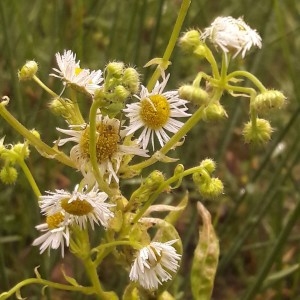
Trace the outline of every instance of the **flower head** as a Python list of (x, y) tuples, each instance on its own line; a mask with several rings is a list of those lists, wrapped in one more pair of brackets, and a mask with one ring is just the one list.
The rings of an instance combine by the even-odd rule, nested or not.
[(135, 95), (139, 101), (134, 103), (128, 104), (124, 110), (125, 114), (129, 119), (129, 126), (126, 128), (128, 136), (143, 127), (143, 129), (138, 138), (138, 139), (142, 144), (143, 149), (146, 149), (151, 138), (152, 147), (154, 151), (154, 133), (157, 137), (160, 145), (163, 146), (170, 138), (166, 131), (166, 130), (172, 133), (176, 133), (183, 123), (173, 118), (182, 117), (187, 117), (191, 115), (185, 112), (188, 108), (184, 105), (188, 102), (179, 98), (178, 91), (163, 92), (169, 78), (169, 74), (166, 78), (163, 73), (163, 80), (161, 83), (157, 82), (151, 93), (143, 85), (139, 96)]
[(80, 69), (80, 61), (76, 61), (76, 55), (71, 50), (65, 51), (62, 55), (60, 53), (56, 53), (56, 57), (58, 68), (52, 68), (58, 74), (49, 74), (52, 76), (59, 78), (66, 84), (72, 85), (74, 87), (80, 90), (85, 91), (90, 94), (94, 94), (95, 90), (101, 87), (100, 84), (103, 80), (102, 71), (100, 70), (90, 72), (90, 69)]
[(46, 223), (41, 224), (36, 227), (38, 230), (45, 233), (39, 237), (34, 240), (32, 245), (35, 246), (41, 245), (40, 248), (40, 253), (43, 253), (48, 247), (48, 250), (53, 249), (57, 249), (61, 246), (61, 250), (62, 258), (64, 255), (64, 245), (69, 246), (70, 238), (70, 232), (69, 227), (71, 223), (70, 219), (67, 220), (62, 212), (58, 212), (53, 214), (49, 214), (46, 219)]
[(244, 21), (241, 17), (237, 19), (230, 16), (228, 17), (218, 17), (212, 22), (210, 26), (205, 29), (200, 38), (204, 41), (208, 38), (214, 44), (216, 48), (220, 48), (225, 54), (229, 53), (233, 53), (233, 58), (240, 54), (244, 57), (247, 51), (248, 51), (254, 46), (261, 48), (262, 44), (260, 35), (254, 30), (249, 27)]
[(93, 230), (95, 222), (98, 226), (100, 222), (102, 226), (106, 227), (108, 226), (108, 222), (114, 215), (109, 208), (115, 205), (104, 202), (108, 199), (107, 193), (101, 192), (95, 188), (94, 188), (88, 192), (82, 191), (78, 191), (78, 184), (72, 193), (64, 190), (55, 190), (55, 192), (47, 192), (47, 195), (40, 196), (40, 203), (41, 211), (48, 216), (58, 213), (63, 213), (66, 219), (70, 219), (82, 228), (86, 227), (88, 220)]
[[(126, 155), (134, 155), (147, 156), (146, 151), (142, 150), (137, 144), (129, 145), (122, 144), (125, 132), (120, 131), (120, 120), (113, 118), (112, 119), (107, 116), (103, 117), (98, 114), (96, 122), (96, 132), (97, 136), (96, 143), (96, 155), (98, 165), (102, 175), (110, 182), (113, 177), (117, 183), (119, 180), (117, 174), (121, 164), (122, 158)], [(58, 145), (60, 146), (65, 144), (66, 142), (71, 141), (77, 143), (71, 150), (70, 157), (76, 164), (86, 178), (92, 177), (91, 171), (89, 147), (89, 140), (90, 128), (88, 124), (84, 124), (79, 126), (70, 126), (71, 130), (66, 130), (58, 128), (58, 131), (69, 135), (71, 137), (59, 140)]]
[(131, 270), (129, 276), (131, 281), (138, 281), (140, 285), (149, 290), (157, 289), (159, 284), (172, 279), (172, 275), (167, 271), (176, 272), (179, 267), (179, 262), (182, 256), (176, 252), (175, 248), (171, 245), (175, 243), (178, 240), (172, 240), (165, 243), (156, 242), (152, 242), (147, 246), (143, 248), (139, 251), (137, 256), (132, 265)]

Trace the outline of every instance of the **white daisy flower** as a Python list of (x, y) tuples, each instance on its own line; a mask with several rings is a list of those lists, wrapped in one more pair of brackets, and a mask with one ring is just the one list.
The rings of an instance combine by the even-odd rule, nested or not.
[(176, 133), (183, 123), (173, 118), (182, 117), (187, 117), (191, 115), (186, 112), (188, 108), (184, 105), (188, 102), (179, 98), (178, 91), (163, 92), (164, 89), (168, 81), (170, 74), (165, 77), (162, 73), (163, 80), (160, 84), (157, 80), (154, 89), (150, 92), (143, 85), (139, 96), (135, 95), (139, 102), (128, 104), (124, 110), (125, 114), (129, 119), (129, 126), (126, 128), (128, 136), (143, 127), (143, 129), (138, 138), (139, 142), (141, 142), (143, 149), (146, 149), (151, 138), (152, 147), (154, 151), (154, 133), (157, 137), (160, 145), (163, 146), (170, 138), (166, 131), (173, 133)]
[(70, 218), (71, 219), (82, 228), (86, 227), (87, 222), (89, 222), (93, 230), (95, 222), (98, 226), (100, 221), (102, 226), (108, 227), (108, 222), (114, 215), (109, 208), (115, 206), (114, 204), (110, 204), (105, 202), (109, 196), (104, 192), (100, 192), (98, 189), (94, 188), (88, 192), (78, 191), (78, 184), (72, 193), (64, 190), (56, 190), (53, 192), (48, 191), (46, 195), (41, 196), (39, 203), (42, 212), (48, 216), (62, 211), (66, 219)]
[(131, 270), (129, 276), (131, 281), (138, 281), (140, 285), (146, 289), (151, 290), (157, 289), (159, 284), (161, 285), (163, 281), (164, 282), (172, 279), (172, 275), (168, 271), (175, 273), (179, 267), (179, 262), (181, 259), (181, 255), (177, 253), (175, 248), (171, 245), (175, 243), (178, 240), (172, 240), (165, 243), (155, 242), (151, 242), (148, 246), (143, 248), (139, 251), (137, 256), (132, 265)]
[[(118, 174), (124, 155), (137, 155), (147, 157), (146, 151), (139, 148), (138, 144), (132, 142), (132, 146), (122, 144), (125, 133), (126, 132), (120, 131), (120, 121), (116, 118), (111, 119), (107, 116), (103, 117), (98, 114), (96, 121), (97, 140), (96, 141), (96, 152), (98, 165), (101, 173), (110, 184), (113, 177), (116, 182), (119, 182)], [(78, 126), (69, 125), (71, 129), (67, 130), (57, 128), (57, 130), (71, 137), (59, 140), (58, 145), (61, 146), (70, 141), (77, 143), (70, 151), (70, 158), (74, 161), (85, 177), (91, 177), (92, 168), (90, 163), (89, 144), (89, 124), (85, 124)]]
[(232, 53), (234, 58), (240, 54), (244, 58), (246, 52), (250, 50), (253, 46), (262, 47), (262, 40), (259, 34), (248, 26), (241, 17), (237, 19), (230, 16), (228, 17), (218, 17), (213, 21), (209, 27), (207, 27), (201, 35), (201, 39), (204, 41), (208, 38), (213, 43), (216, 48), (220, 48), (225, 54)]
[(61, 252), (62, 258), (64, 255), (64, 251), (65, 243), (68, 248), (70, 240), (70, 232), (69, 228), (71, 221), (70, 219), (68, 220), (65, 219), (65, 215), (61, 212), (57, 212), (51, 215), (49, 214), (46, 218), (46, 223), (41, 224), (36, 227), (38, 230), (45, 233), (39, 237), (34, 240), (32, 245), (35, 246), (41, 245), (40, 248), (40, 253), (43, 253), (48, 247), (48, 252), (51, 249), (56, 249), (61, 248)]
[(90, 94), (94, 94), (95, 90), (101, 87), (100, 84), (103, 80), (102, 71), (100, 70), (90, 72), (90, 69), (80, 69), (80, 61), (76, 61), (76, 55), (70, 50), (64, 50), (63, 55), (56, 53), (56, 57), (58, 68), (52, 68), (58, 74), (49, 74), (52, 76), (59, 78), (66, 84), (72, 85), (74, 87), (80, 90), (88, 92)]

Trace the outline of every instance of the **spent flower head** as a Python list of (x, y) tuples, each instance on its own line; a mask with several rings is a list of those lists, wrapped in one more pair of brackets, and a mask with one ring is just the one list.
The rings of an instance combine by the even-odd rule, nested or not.
[(160, 145), (163, 146), (170, 138), (166, 131), (173, 133), (177, 132), (183, 124), (183, 123), (175, 119), (176, 118), (187, 117), (191, 115), (186, 112), (188, 108), (184, 105), (188, 102), (179, 97), (178, 91), (173, 91), (163, 92), (164, 89), (168, 81), (170, 74), (166, 76), (162, 73), (163, 81), (160, 83), (157, 81), (152, 91), (150, 93), (146, 87), (142, 86), (140, 94), (135, 96), (138, 100), (138, 102), (128, 104), (124, 110), (125, 114), (129, 119), (129, 124), (127, 128), (127, 136), (134, 133), (141, 128), (143, 128), (138, 138), (142, 145), (143, 149), (146, 149), (151, 139), (152, 146), (154, 151), (154, 135), (156, 135)]
[(131, 270), (129, 276), (131, 281), (138, 281), (140, 285), (146, 289), (151, 290), (157, 289), (159, 284), (161, 285), (163, 281), (164, 282), (172, 279), (172, 275), (168, 271), (175, 273), (179, 267), (179, 262), (181, 259), (181, 255), (177, 253), (175, 248), (172, 245), (178, 240), (172, 240), (165, 243), (156, 242), (152, 242), (147, 246), (143, 248), (138, 252), (137, 256), (132, 265)]
[(250, 50), (254, 46), (261, 48), (262, 44), (262, 40), (259, 34), (255, 30), (250, 28), (244, 21), (241, 17), (237, 19), (230, 16), (226, 17), (218, 17), (212, 22), (210, 26), (206, 28), (201, 35), (201, 39), (204, 41), (208, 38), (214, 45), (217, 49), (221, 49), (225, 54), (229, 53), (233, 54), (233, 59), (240, 54), (244, 58), (246, 52)]

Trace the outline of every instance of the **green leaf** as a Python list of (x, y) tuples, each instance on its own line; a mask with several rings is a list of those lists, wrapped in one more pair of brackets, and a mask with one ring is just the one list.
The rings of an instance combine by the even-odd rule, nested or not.
[(211, 299), (212, 289), (213, 291), (214, 280), (217, 268), (219, 256), (219, 242), (213, 227), (211, 223), (211, 218), (210, 214), (202, 204), (199, 201), (197, 204), (197, 209), (201, 217), (203, 222), (203, 226), (199, 231), (199, 240), (195, 250), (194, 255), (192, 266), (191, 275), (191, 282), (192, 292), (194, 299), (199, 300), (207, 300)]
[(74, 278), (67, 275), (66, 274), (64, 270), (63, 271), (63, 267), (61, 270), (64, 277), (66, 281), (72, 285), (73, 286), (78, 286), (76, 287), (80, 286), (76, 280)]

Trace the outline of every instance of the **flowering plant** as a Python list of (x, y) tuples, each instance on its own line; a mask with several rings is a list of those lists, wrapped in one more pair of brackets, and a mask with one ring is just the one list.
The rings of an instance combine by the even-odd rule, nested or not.
[[(260, 35), (248, 26), (241, 18), (219, 17), (204, 31), (190, 30), (181, 36), (179, 43), (183, 50), (210, 63), (212, 74), (199, 72), (192, 83), (183, 84), (178, 90), (165, 91), (170, 75), (167, 71), (170, 56), (178, 38), (180, 29), (190, 2), (184, 0), (167, 49), (163, 57), (151, 60), (145, 66), (158, 65), (146, 86), (140, 84), (140, 75), (135, 68), (129, 67), (122, 62), (109, 62), (103, 71), (83, 69), (71, 49), (56, 54), (57, 67), (51, 75), (62, 81), (62, 90), (58, 94), (45, 85), (37, 76), (38, 66), (34, 61), (27, 62), (18, 73), (20, 81), (33, 80), (49, 93), (52, 98), (49, 106), (51, 111), (66, 121), (66, 128), (57, 128), (57, 139), (52, 147), (44, 143), (36, 130), (28, 130), (7, 111), (9, 100), (5, 95), (0, 104), (0, 115), (18, 132), (25, 138), (24, 142), (13, 145), (4, 143), (4, 137), (0, 143), (0, 156), (3, 163), (0, 178), (6, 184), (14, 183), (17, 178), (16, 164), (22, 168), (37, 198), (41, 213), (46, 220), (35, 228), (42, 233), (31, 243), (39, 248), (41, 253), (60, 249), (62, 258), (68, 250), (82, 261), (91, 285), (87, 286), (80, 285), (76, 279), (63, 274), (68, 284), (61, 284), (43, 279), (36, 268), (36, 277), (22, 281), (10, 290), (0, 295), (0, 299), (6, 299), (15, 293), (19, 296), (21, 287), (33, 283), (58, 289), (77, 292), (103, 299), (118, 299), (117, 291), (106, 291), (97, 273), (108, 256), (113, 256), (117, 266), (122, 266), (129, 276), (123, 291), (123, 299), (155, 298), (160, 299), (177, 299), (167, 289), (179, 270), (183, 254), (181, 239), (175, 227), (176, 222), (189, 202), (187, 193), (180, 202), (172, 205), (160, 204), (160, 194), (179, 188), (184, 177), (190, 176), (201, 197), (210, 199), (219, 197), (225, 190), (220, 179), (213, 176), (216, 167), (213, 159), (206, 159), (194, 167), (187, 169), (181, 164), (176, 165), (172, 176), (168, 177), (157, 169), (149, 173), (148, 168), (156, 163), (174, 163), (179, 159), (170, 151), (183, 146), (190, 130), (202, 119), (207, 122), (228, 116), (220, 101), (224, 91), (235, 97), (245, 97), (250, 99), (250, 121), (244, 125), (243, 133), (247, 142), (264, 143), (270, 139), (272, 130), (270, 123), (257, 115), (283, 106), (286, 97), (279, 91), (269, 90), (252, 74), (246, 71), (228, 72), (229, 62), (239, 56), (243, 58), (253, 46), (262, 47)], [(194, 299), (210, 299), (219, 255), (219, 244), (207, 210), (199, 201), (197, 207), (203, 221), (194, 255), (191, 272), (191, 288)], [(73, 191), (58, 189), (41, 193), (26, 163), (30, 153), (30, 147), (34, 147), (43, 157), (55, 160), (81, 173), (81, 181), (74, 183)], [(134, 192), (130, 193), (123, 189), (122, 182), (129, 179), (142, 177), (140, 185)], [(84, 116), (77, 100), (77, 94), (83, 94), (90, 106), (88, 116)], [(103, 239), (94, 245), (90, 239), (91, 231), (100, 233)], [(245, 87), (240, 84), (243, 78), (250, 80), (254, 87)], [(63, 150), (67, 143), (73, 143), (70, 153)], [(207, 40), (215, 46), (217, 53), (215, 57)], [(220, 52), (222, 58), (220, 69), (216, 58)], [(165, 212), (164, 217), (158, 217), (155, 213)], [(70, 97), (64, 96), (69, 91)]]

